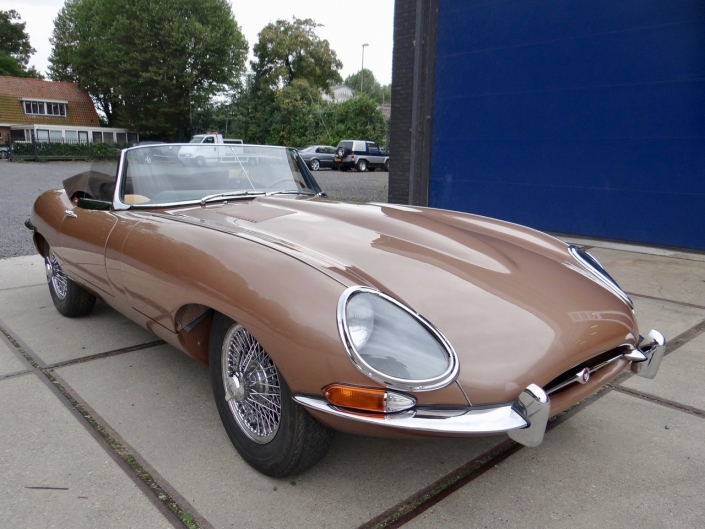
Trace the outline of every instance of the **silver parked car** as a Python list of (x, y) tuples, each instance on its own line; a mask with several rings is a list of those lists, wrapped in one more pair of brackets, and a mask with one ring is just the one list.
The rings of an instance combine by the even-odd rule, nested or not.
[(335, 148), (331, 146), (321, 145), (311, 145), (299, 150), (299, 154), (311, 170), (316, 171), (324, 167), (334, 168), (335, 164), (334, 162)]

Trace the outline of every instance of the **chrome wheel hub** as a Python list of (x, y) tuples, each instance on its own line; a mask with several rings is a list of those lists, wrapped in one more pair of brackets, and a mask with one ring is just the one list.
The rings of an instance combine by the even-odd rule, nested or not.
[(271, 441), (277, 433), (281, 417), (281, 394), (277, 369), (271, 359), (254, 337), (239, 324), (235, 324), (226, 333), (222, 353), (222, 373), (226, 400), (235, 419), (242, 431), (251, 439), (260, 444), (265, 444)]
[(57, 297), (62, 300), (66, 298), (68, 283), (68, 279), (63, 272), (56, 258), (52, 252), (45, 259), (45, 271), (48, 283), (50, 283)]

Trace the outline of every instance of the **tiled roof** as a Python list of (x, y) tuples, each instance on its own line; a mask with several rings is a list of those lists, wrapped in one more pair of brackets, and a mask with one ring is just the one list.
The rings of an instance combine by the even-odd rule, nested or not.
[[(100, 126), (99, 119), (93, 103), (89, 95), (78, 88), (74, 83), (62, 82), (54, 82), (35, 79), (0, 76), (0, 123), (25, 124), (49, 124), (79, 126)], [(20, 98), (31, 98), (60, 101), (67, 101), (67, 117), (54, 117), (25, 114)]]

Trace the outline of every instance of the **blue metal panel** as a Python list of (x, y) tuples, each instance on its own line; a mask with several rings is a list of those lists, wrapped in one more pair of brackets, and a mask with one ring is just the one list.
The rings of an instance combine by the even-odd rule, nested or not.
[(680, 0), (440, 0), (434, 102), (434, 118), (429, 205), (487, 215), (547, 230), (666, 245), (705, 249), (705, 2)]

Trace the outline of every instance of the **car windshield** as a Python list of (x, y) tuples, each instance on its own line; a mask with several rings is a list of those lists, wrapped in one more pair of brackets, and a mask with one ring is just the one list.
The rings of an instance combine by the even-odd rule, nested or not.
[(203, 139), (203, 136), (194, 136), (190, 141), (189, 143), (201, 143)]
[(275, 193), (317, 194), (320, 189), (296, 151), (288, 148), (250, 145), (215, 145), (172, 144), (160, 146), (136, 147), (125, 151), (122, 183), (120, 193), (121, 201), (130, 205), (157, 206), (167, 204), (226, 198), (230, 196)]

